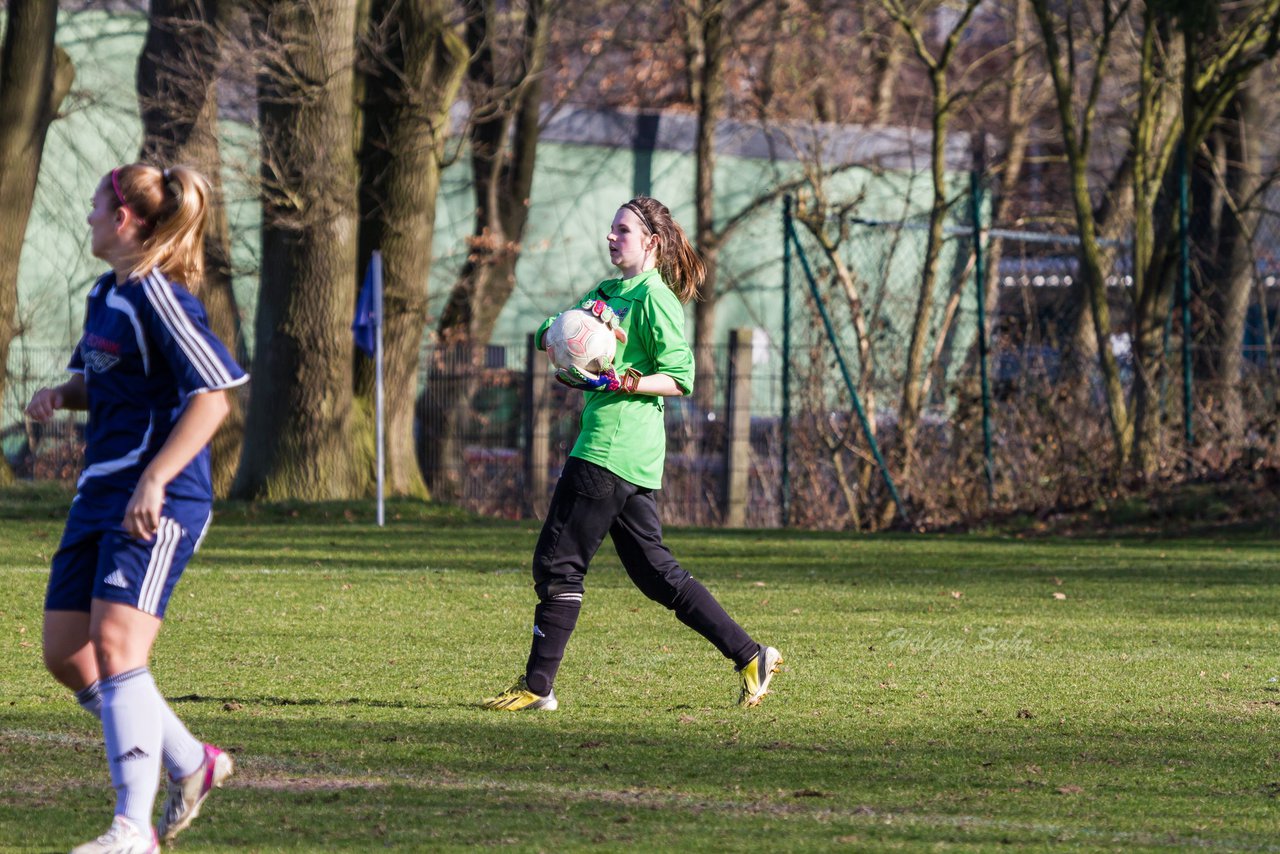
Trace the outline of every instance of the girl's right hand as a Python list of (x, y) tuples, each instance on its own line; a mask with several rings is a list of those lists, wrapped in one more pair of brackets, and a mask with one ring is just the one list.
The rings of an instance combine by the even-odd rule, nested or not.
[(33, 396), (25, 410), (27, 416), (38, 422), (44, 422), (52, 418), (56, 411), (64, 406), (64, 397), (60, 388), (41, 388)]

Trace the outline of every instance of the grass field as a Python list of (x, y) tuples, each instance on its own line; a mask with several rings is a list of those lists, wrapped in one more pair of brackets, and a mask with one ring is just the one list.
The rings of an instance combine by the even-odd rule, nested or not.
[[(176, 846), (182, 851), (544, 850), (992, 850), (1011, 845), (1043, 849), (1134, 850), (1182, 847), (1280, 851), (1280, 538), (1258, 530), (1150, 540), (1020, 539), (1004, 536), (849, 536), (784, 532), (670, 530), (672, 549), (755, 636), (781, 648), (787, 661), (762, 707), (739, 710), (733, 670), (711, 647), (631, 587), (607, 544), (590, 574), (583, 614), (558, 681), (559, 712), (522, 714), (480, 711), (474, 702), (510, 684), (524, 665), (533, 601), (527, 567), (537, 526), (477, 519), (446, 510), (395, 504), (383, 531), (364, 506), (299, 509), (226, 507), (177, 593), (152, 666), (162, 690), (197, 735), (234, 751), (239, 771)], [(0, 849), (26, 852), (61, 851), (106, 829), (113, 802), (96, 724), (42, 671), (39, 619), (48, 561), (60, 533), (65, 499), (22, 491), (0, 498), (0, 640)]]

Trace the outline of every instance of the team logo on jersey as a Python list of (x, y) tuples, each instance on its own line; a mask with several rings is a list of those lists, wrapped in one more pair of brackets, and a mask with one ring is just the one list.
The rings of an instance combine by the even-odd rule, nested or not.
[(87, 368), (96, 373), (104, 373), (110, 370), (120, 362), (122, 348), (119, 342), (104, 337), (94, 333), (89, 333), (85, 335), (81, 356)]
[(89, 350), (82, 350), (82, 358), (87, 368), (92, 371), (99, 374), (107, 372), (120, 362), (120, 357), (101, 350)]
[(121, 352), (122, 348), (119, 342), (104, 337), (94, 333), (87, 333), (85, 336), (85, 342), (88, 347), (94, 350), (103, 351), (118, 356)]

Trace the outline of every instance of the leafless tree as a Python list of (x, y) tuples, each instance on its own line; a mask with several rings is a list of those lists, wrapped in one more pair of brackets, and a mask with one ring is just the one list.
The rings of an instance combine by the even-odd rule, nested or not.
[(1263, 82), (1256, 76), (1241, 86), (1225, 109), (1221, 122), (1211, 131), (1194, 157), (1191, 178), (1191, 232), (1196, 269), (1195, 288), (1201, 306), (1198, 375), (1212, 382), (1207, 407), (1228, 461), (1238, 453), (1249, 425), (1241, 379), (1248, 305), (1253, 297), (1258, 258), (1256, 251), (1265, 189), (1280, 178), (1280, 170), (1268, 173), (1264, 163)]
[(529, 213), (540, 126), (549, 30), (558, 4), (552, 0), (528, 0), (520, 10), (504, 10), (496, 0), (464, 0), (466, 41), (471, 55), (466, 74), (472, 113), (467, 132), (472, 169), (475, 217), (466, 261), (450, 292), (437, 327), (440, 361), (432, 366), (425, 395), (426, 425), (422, 438), (423, 467), (437, 477), (432, 489), (448, 491), (452, 469), (441, 462), (459, 457), (455, 442), (462, 401), (469, 400), (475, 387), (473, 380), (453, 380), (443, 360), (466, 362), (483, 351), (492, 336), (496, 321), (515, 287), (515, 270)]
[(261, 52), (258, 95), (263, 223), (261, 283), (256, 321), (252, 384), (244, 448), (232, 492), (239, 498), (345, 499), (369, 493), (373, 479), (373, 425), (355, 417), (351, 320), (356, 299), (357, 237), (354, 72), (358, 0), (261, 0), (250, 5)]
[[(1169, 21), (1161, 4), (1130, 2), (1093, 4), (1064, 13), (1045, 0), (1032, 0), (1055, 89), (1071, 181), (1071, 195), (1081, 241), (1079, 256), (1087, 292), (1115, 448), (1117, 469), (1131, 468), (1137, 475), (1152, 475), (1157, 467), (1159, 387), (1165, 371), (1163, 337), (1177, 276), (1178, 151), (1196, 152), (1220, 121), (1242, 85), (1280, 49), (1280, 0), (1256, 3), (1216, 15), (1210, 5), (1191, 4)], [(1107, 300), (1104, 251), (1100, 247), (1096, 195), (1090, 183), (1090, 158), (1100, 94), (1114, 60), (1130, 43), (1136, 60), (1125, 83), (1133, 104), (1129, 114), (1130, 157), (1123, 168), (1131, 175), (1134, 201), (1132, 315), (1134, 390), (1129, 401), (1109, 341), (1114, 330)], [(1084, 99), (1077, 97), (1083, 81)]]
[[(428, 282), (431, 269), (437, 201), (451, 109), (459, 92), (469, 54), (461, 34), (457, 11), (451, 0), (376, 0), (371, 9), (365, 38), (362, 112), (360, 257), (363, 268), (374, 250), (381, 250), (384, 262), (384, 340), (388, 492), (400, 495), (426, 495), (426, 489), (418, 462), (414, 437), (414, 420), (421, 345), (427, 322)], [(365, 356), (357, 356), (356, 392), (365, 412), (372, 411), (373, 365)]]
[[(4, 392), (10, 343), (15, 333), (18, 265), (42, 159), (46, 134), (74, 80), (74, 70), (67, 55), (54, 44), (57, 4), (43, 0), (9, 0), (0, 65), (0, 397)], [(0, 485), (11, 480), (13, 475), (6, 462), (0, 457)]]
[[(230, 4), (215, 0), (152, 0), (148, 30), (137, 68), (137, 89), (144, 134), (140, 158), (163, 167), (183, 163), (194, 167), (210, 180), (215, 199), (206, 233), (205, 254), (205, 282), (200, 295), (208, 313), (211, 328), (243, 361), (248, 357), (232, 283), (231, 247), (227, 211), (223, 202), (222, 159), (219, 141), (218, 81), (226, 65), (222, 50)], [(232, 411), (212, 443), (212, 468), (215, 491), (220, 496), (228, 492), (239, 461), (244, 425), (244, 401), (239, 394), (231, 396)]]

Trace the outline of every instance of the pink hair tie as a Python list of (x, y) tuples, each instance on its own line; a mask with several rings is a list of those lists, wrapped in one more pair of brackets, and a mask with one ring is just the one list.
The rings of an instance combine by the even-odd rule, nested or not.
[(138, 215), (130, 206), (123, 195), (118, 179), (119, 168), (115, 168), (110, 173), (113, 189), (121, 208), (122, 207), (145, 225), (147, 221)]

